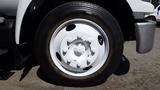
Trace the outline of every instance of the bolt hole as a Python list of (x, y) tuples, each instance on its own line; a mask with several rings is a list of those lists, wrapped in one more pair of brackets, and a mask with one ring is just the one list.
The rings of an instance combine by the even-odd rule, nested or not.
[(64, 52), (63, 50), (63, 56), (65, 56), (67, 52)]
[(75, 29), (76, 25), (75, 24), (71, 24), (67, 26), (66, 31), (70, 31), (74, 29)]
[(77, 68), (80, 68), (79, 64), (78, 66), (77, 64)]
[(83, 69), (84, 70), (88, 70), (92, 68), (92, 66), (90, 66)]
[(87, 65), (91, 64), (89, 63), (91, 62), (87, 61)]
[(102, 36), (99, 35), (98, 37), (98, 41), (100, 45), (103, 45), (103, 40)]
[(72, 63), (68, 61), (67, 60), (67, 65), (70, 65)]
[(60, 54), (57, 52), (56, 53), (56, 57), (60, 60), (58, 61), (62, 61)]

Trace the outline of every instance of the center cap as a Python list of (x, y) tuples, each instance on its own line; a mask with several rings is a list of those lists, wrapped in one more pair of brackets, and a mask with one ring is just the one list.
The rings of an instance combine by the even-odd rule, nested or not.
[(74, 49), (74, 54), (78, 57), (82, 56), (83, 53), (84, 55), (85, 50), (85, 46), (81, 45), (83, 44), (79, 44), (75, 46), (77, 47)]
[[(66, 37), (63, 41), (61, 45), (61, 54), (64, 61), (66, 63), (70, 66), (76, 68), (83, 68), (87, 67), (93, 63), (94, 61), (94, 57), (96, 57), (95, 55), (96, 51), (91, 49), (94, 47), (91, 46), (94, 41), (95, 40), (88, 40), (87, 41), (88, 37), (84, 37), (76, 36), (74, 37)], [(73, 38), (75, 39), (70, 39)]]

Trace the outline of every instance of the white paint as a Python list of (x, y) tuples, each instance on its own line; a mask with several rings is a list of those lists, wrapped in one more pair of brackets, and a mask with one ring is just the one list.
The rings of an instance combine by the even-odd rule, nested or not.
[(147, 13), (152, 13), (154, 11), (154, 7), (151, 3), (142, 1), (140, 0), (127, 0), (127, 2), (128, 2), (130, 6), (133, 11), (134, 12)]
[(15, 36), (16, 44), (19, 44), (20, 38), (20, 34), (21, 26), (23, 19), (23, 18), (28, 7), (32, 0), (20, 0), (19, 3), (16, 17), (16, 25)]

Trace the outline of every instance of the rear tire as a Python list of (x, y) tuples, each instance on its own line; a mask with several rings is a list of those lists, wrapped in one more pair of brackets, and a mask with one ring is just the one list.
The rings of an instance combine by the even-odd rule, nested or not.
[[(40, 65), (41, 70), (49, 82), (54, 84), (72, 86), (88, 86), (100, 84), (104, 82), (116, 69), (119, 65), (123, 50), (123, 38), (121, 30), (117, 22), (111, 14), (106, 10), (97, 5), (91, 3), (85, 2), (80, 2), (72, 2), (66, 3), (54, 9), (48, 13), (39, 26), (38, 30), (36, 34), (34, 48), (35, 46), (35, 55)], [(65, 47), (69, 44), (71, 44), (66, 51), (65, 54), (69, 55), (68, 57), (63, 55), (61, 48)], [(91, 64), (83, 65), (86, 63), (81, 63), (81, 61), (87, 63), (86, 57), (83, 57), (86, 54), (91, 58), (92, 62), (87, 62)], [(73, 57), (72, 50), (78, 52), (76, 53)], [(92, 52), (98, 55), (89, 56)], [(67, 42), (67, 37), (73, 37)], [(71, 40), (76, 37), (78, 39)], [(88, 38), (92, 38), (91, 42)], [(93, 50), (94, 45), (96, 50)], [(82, 57), (81, 60), (77, 57)], [(72, 47), (74, 49), (68, 49)], [(76, 59), (73, 62), (72, 59)], [(76, 51), (75, 48), (79, 49)], [(78, 45), (75, 43), (79, 43)], [(105, 49), (98, 49), (103, 48)], [(85, 50), (82, 49), (85, 48)]]
[(156, 19), (155, 16), (150, 16), (146, 17), (146, 21), (147, 20), (155, 21), (156, 23)]

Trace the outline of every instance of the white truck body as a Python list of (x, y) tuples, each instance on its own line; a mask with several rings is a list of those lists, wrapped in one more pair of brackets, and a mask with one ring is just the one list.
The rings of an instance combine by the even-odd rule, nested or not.
[[(0, 2), (0, 12), (3, 13), (7, 14), (8, 15), (13, 15), (15, 16), (17, 12), (17, 7), (19, 11), (20, 8), (21, 9), (24, 11), (25, 11), (28, 6), (31, 2), (33, 0), (22, 0), (24, 1), (20, 0), (0, 0), (1, 4)], [(139, 0), (127, 0), (127, 1), (131, 7), (134, 13), (135, 12), (145, 12), (149, 13), (153, 12), (154, 6), (151, 4), (150, 3)]]
[[(15, 39), (17, 44), (19, 44), (20, 32), (22, 30), (20, 30), (23, 18), (28, 7), (32, 0), (0, 0), (0, 13), (2, 13), (6, 15), (16, 16), (17, 17), (16, 20), (16, 26)], [(154, 6), (151, 4), (150, 3), (139, 0), (127, 0), (127, 1), (129, 4), (134, 13), (148, 14), (153, 12), (154, 10)]]
[(132, 8), (133, 12), (146, 13), (152, 13), (154, 9), (154, 6), (150, 3), (139, 0), (127, 0), (127, 1), (131, 7), (131, 10)]
[[(20, 30), (23, 17), (27, 8), (31, 2), (33, 0), (22, 0), (24, 1), (20, 0), (22, 1), (17, 0), (15, 1), (19, 1), (18, 9), (17, 13), (16, 26), (16, 34), (15, 32), (16, 39), (16, 43), (19, 44)], [(150, 3), (139, 0), (127, 0), (130, 6), (134, 13), (138, 13), (136, 12), (140, 13), (144, 13), (142, 14), (147, 13), (145, 14), (152, 13), (154, 10), (154, 6), (151, 4)], [(13, 0), (8, 0), (8, 1), (12, 1)], [(16, 6), (13, 7), (16, 8)], [(5, 1), (7, 2), (7, 0)]]

